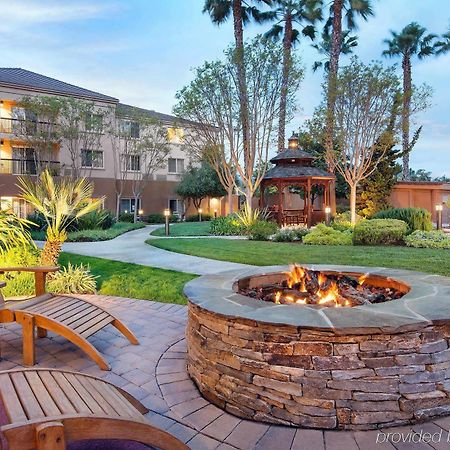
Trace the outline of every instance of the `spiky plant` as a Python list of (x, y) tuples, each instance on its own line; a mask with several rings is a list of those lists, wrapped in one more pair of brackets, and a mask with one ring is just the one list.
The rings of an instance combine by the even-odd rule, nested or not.
[(258, 221), (263, 220), (267, 220), (269, 216), (267, 209), (260, 210), (258, 209), (252, 209), (246, 202), (243, 207), (240, 211), (236, 213), (236, 216), (241, 225), (243, 225), (246, 229), (250, 227)]
[(55, 294), (96, 294), (96, 279), (98, 277), (91, 274), (89, 266), (85, 266), (82, 264), (78, 265), (73, 265), (69, 262), (68, 266), (63, 268), (55, 274), (49, 282), (47, 287), (49, 291)]
[(11, 212), (0, 210), (0, 255), (2, 255), (10, 250), (14, 248), (26, 247), (32, 244), (31, 236), (28, 230), (28, 226), (32, 223), (30, 221), (20, 218)]
[(46, 233), (46, 241), (41, 256), (41, 264), (45, 266), (53, 266), (57, 264), (62, 245), (67, 238), (67, 228), (74, 221), (92, 211), (96, 210), (101, 206), (103, 198), (93, 200), (93, 186), (85, 178), (75, 179), (61, 179), (56, 181), (48, 170), (44, 170), (36, 181), (29, 178), (18, 177), (18, 185), (22, 192), (22, 197), (43, 215), (47, 224)]

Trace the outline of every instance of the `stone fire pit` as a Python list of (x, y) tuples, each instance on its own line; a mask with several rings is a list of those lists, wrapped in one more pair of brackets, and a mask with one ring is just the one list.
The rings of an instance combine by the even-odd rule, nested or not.
[(333, 429), (366, 429), (411, 423), (450, 413), (450, 278), (400, 270), (362, 267), (307, 265), (309, 269), (365, 274), (375, 278), (387, 277), (387, 282), (403, 288), (407, 292), (402, 298), (382, 303), (351, 307), (320, 308), (314, 305), (276, 304), (257, 300), (236, 293), (240, 286), (265, 274), (278, 279), (279, 273), (290, 271), (286, 266), (256, 268), (249, 271), (236, 271), (197, 278), (186, 285), (185, 292), (189, 299), (189, 317), (187, 331), (188, 355), (188, 372), (205, 398), (231, 413), (247, 419), (296, 426)]

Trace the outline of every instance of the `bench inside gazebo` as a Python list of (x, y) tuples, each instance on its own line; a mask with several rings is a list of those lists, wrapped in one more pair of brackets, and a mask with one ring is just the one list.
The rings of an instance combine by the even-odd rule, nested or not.
[(309, 153), (300, 149), (298, 135), (294, 132), (288, 141), (288, 148), (278, 154), (270, 160), (275, 166), (268, 170), (263, 179), (260, 186), (260, 209), (266, 208), (270, 211), (272, 219), (277, 221), (280, 226), (298, 225), (303, 224), (309, 227), (317, 223), (325, 220), (327, 208), (334, 204), (334, 187), (335, 175), (313, 165), (315, 157)]

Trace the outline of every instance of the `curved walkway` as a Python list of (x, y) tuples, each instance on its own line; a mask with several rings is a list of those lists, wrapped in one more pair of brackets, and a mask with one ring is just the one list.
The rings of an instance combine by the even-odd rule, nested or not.
[(151, 225), (138, 230), (128, 232), (108, 241), (90, 242), (71, 242), (63, 244), (63, 251), (88, 256), (104, 258), (113, 260), (178, 271), (201, 275), (210, 274), (215, 274), (223, 271), (244, 269), (250, 267), (243, 264), (234, 263), (175, 253), (145, 244), (145, 240), (150, 237), (149, 233), (155, 229), (160, 227), (160, 225)]

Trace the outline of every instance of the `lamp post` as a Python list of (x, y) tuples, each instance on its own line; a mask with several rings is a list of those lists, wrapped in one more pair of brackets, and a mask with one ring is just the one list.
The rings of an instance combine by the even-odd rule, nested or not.
[(138, 217), (140, 221), (142, 221), (142, 217), (144, 213), (143, 209), (139, 209), (138, 212), (138, 216), (140, 217)]
[(325, 209), (325, 221), (327, 226), (330, 226), (331, 218), (331, 208), (330, 206), (326, 206)]
[(203, 221), (202, 220), (202, 208), (199, 208), (198, 210), (199, 218), (199, 222)]
[(214, 218), (217, 218), (218, 211), (216, 208), (214, 211)]
[(170, 213), (171, 213), (169, 208), (166, 208), (165, 210), (164, 208), (165, 226), (165, 236), (169, 236), (170, 234), (170, 230), (169, 223)]
[(435, 207), (437, 215), (437, 229), (440, 230), (442, 229), (442, 217), (443, 205), (441, 204), (437, 204)]

